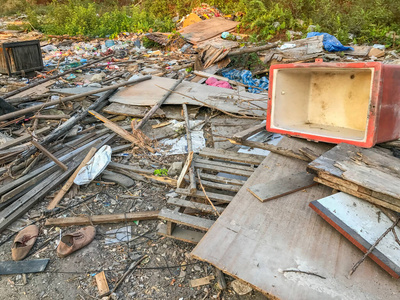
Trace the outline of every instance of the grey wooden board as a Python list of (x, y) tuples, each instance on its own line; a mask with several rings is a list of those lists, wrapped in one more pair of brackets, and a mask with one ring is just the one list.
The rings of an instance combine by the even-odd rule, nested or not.
[[(283, 197), (279, 200), (262, 203), (258, 201), (247, 191), (247, 187), (260, 183), (281, 178), (295, 172), (305, 171), (307, 163), (296, 159), (270, 153), (250, 178), (192, 252), (195, 258), (210, 263), (226, 273), (243, 280), (273, 298), (289, 300), (305, 299), (309, 300), (334, 299), (372, 299), (394, 300), (399, 298), (400, 286), (399, 281), (392, 278), (368, 258), (350, 278), (346, 277), (352, 267), (362, 256), (359, 250), (317, 214), (308, 206), (310, 202), (331, 195), (332, 189), (319, 185), (313, 186), (304, 193), (291, 194)], [(278, 146), (293, 149), (308, 147), (316, 152), (321, 147), (327, 147), (325, 145), (284, 137)], [(311, 275), (281, 271), (294, 269), (313, 272), (325, 277), (324, 279)]]
[(202, 232), (194, 231), (179, 227), (175, 227), (172, 233), (172, 235), (167, 234), (167, 228), (166, 224), (160, 224), (159, 228), (157, 233), (163, 236), (183, 241), (185, 242), (197, 244), (201, 239), (204, 235), (204, 233)]
[(201, 179), (204, 179), (216, 182), (221, 183), (232, 185), (241, 186), (247, 181), (244, 180), (234, 179), (222, 176), (220, 176), (204, 173), (201, 172), (200, 175)]
[(195, 161), (191, 163), (195, 168), (213, 171), (217, 171), (226, 173), (249, 177), (254, 172), (252, 171), (244, 170), (240, 170), (235, 168), (225, 167), (218, 165), (213, 164), (211, 160), (210, 163), (202, 163)]
[(249, 187), (248, 191), (259, 200), (263, 202), (274, 199), (293, 193), (311, 186), (316, 184), (313, 179), (315, 176), (306, 172), (301, 172), (296, 174), (292, 174), (276, 180), (269, 181), (265, 183), (257, 184)]
[[(341, 192), (312, 202), (309, 205), (331, 225), (346, 237), (348, 237), (351, 242), (365, 253), (381, 236), (386, 230), (392, 226), (393, 222), (376, 206), (356, 197)], [(370, 257), (393, 277), (399, 278), (400, 272), (400, 245), (397, 243), (393, 234), (389, 233), (382, 239), (372, 252)], [(396, 235), (400, 237), (400, 229), (395, 226)]]
[[(190, 208), (204, 212), (213, 213), (215, 212), (214, 208), (210, 205), (205, 204), (181, 199), (173, 198), (171, 198), (167, 201), (169, 205), (170, 204), (177, 206), (185, 207)], [(223, 213), (224, 208), (220, 207), (215, 207), (215, 208), (219, 213)]]
[(374, 148), (366, 149), (343, 143), (336, 146), (309, 164), (308, 169), (316, 173), (323, 172), (345, 180), (355, 184), (370, 191), (370, 196), (386, 201), (386, 200), (400, 204), (400, 178), (398, 175), (400, 172), (400, 160), (392, 155), (389, 150), (382, 150), (378, 148)]
[[(71, 95), (75, 95), (84, 93), (92, 91), (99, 89), (98, 87), (76, 87), (74, 88), (70, 88), (54, 89), (50, 89), (50, 92), (60, 93), (62, 94)], [(107, 92), (102, 92), (100, 93), (94, 94), (91, 96), (95, 96), (99, 97), (102, 96)]]
[(175, 223), (179, 224), (184, 225), (198, 229), (207, 231), (212, 225), (214, 221), (208, 219), (204, 219), (202, 218), (189, 215), (175, 211), (164, 208), (160, 210), (159, 217), (159, 218), (165, 220)]
[[(207, 195), (210, 200), (224, 203), (228, 203), (232, 200), (233, 196), (231, 196), (223, 194), (208, 192), (207, 191)], [(195, 191), (197, 192), (193, 195), (190, 195), (189, 191), (188, 190), (179, 188), (175, 190), (175, 192), (182, 195), (195, 197), (203, 199), (206, 199), (206, 197), (203, 191)]]
[[(185, 103), (189, 105), (204, 106), (204, 104), (186, 96), (193, 97), (212, 106), (231, 113), (253, 115), (262, 118), (266, 117), (267, 97), (263, 95), (255, 94), (244, 92), (239, 93), (234, 90), (211, 86), (185, 81), (183, 81), (168, 98), (165, 102), (163, 106), (168, 105), (180, 105)], [(118, 103), (127, 105), (142, 106), (154, 106), (162, 97), (167, 91), (164, 89), (169, 89), (175, 84), (176, 80), (162, 77), (153, 76), (151, 80), (147, 80), (130, 87), (123, 88), (110, 98), (110, 102)], [(255, 100), (253, 101), (242, 101), (240, 100)]]
[(225, 150), (221, 149), (209, 148), (203, 148), (199, 153), (200, 156), (211, 158), (217, 158), (222, 160), (240, 162), (250, 164), (258, 165), (262, 162), (265, 157), (260, 155), (257, 155), (241, 153)]
[(22, 274), (35, 273), (43, 272), (45, 269), (50, 259), (38, 259), (34, 260), (12, 261), (4, 261), (0, 262), (0, 275)]
[[(114, 115), (120, 115), (143, 118), (150, 109), (149, 107), (143, 106), (139, 106), (129, 105), (117, 103), (112, 103), (103, 109), (103, 112)], [(181, 113), (182, 108), (179, 104), (179, 106), (168, 105), (161, 108), (163, 109), (158, 109), (155, 113), (151, 118), (163, 118), (179, 120), (185, 120)]]

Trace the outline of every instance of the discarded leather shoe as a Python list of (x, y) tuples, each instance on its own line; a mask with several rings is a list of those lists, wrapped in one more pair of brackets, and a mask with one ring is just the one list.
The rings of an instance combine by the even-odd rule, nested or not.
[(25, 228), (18, 233), (14, 240), (14, 242), (11, 249), (12, 254), (12, 258), (14, 261), (18, 261), (23, 259), (26, 257), (30, 250), (33, 246), (37, 238), (39, 231), (38, 227), (35, 225), (30, 225)]
[(74, 233), (64, 235), (61, 240), (57, 248), (57, 255), (62, 258), (67, 256), (76, 251), (84, 247), (93, 241), (96, 233), (96, 229), (92, 226), (82, 228)]

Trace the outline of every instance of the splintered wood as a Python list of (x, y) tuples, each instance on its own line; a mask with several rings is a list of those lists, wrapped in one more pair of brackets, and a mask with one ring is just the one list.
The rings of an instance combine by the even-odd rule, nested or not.
[(308, 165), (308, 170), (317, 174), (315, 181), (352, 195), (370, 202), (395, 211), (400, 212), (400, 179), (398, 175), (400, 170), (400, 161), (387, 150), (383, 150), (378, 148), (365, 149), (346, 144), (339, 144)]

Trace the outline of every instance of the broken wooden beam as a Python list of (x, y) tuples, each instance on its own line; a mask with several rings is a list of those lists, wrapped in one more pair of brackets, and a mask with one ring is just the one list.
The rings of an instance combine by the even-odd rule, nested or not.
[(147, 145), (140, 145), (140, 143), (138, 139), (126, 130), (122, 128), (118, 125), (109, 120), (102, 115), (94, 111), (89, 111), (89, 113), (96, 117), (99, 120), (103, 122), (105, 126), (126, 140), (136, 145), (144, 146), (147, 150), (155, 154), (155, 150), (151, 147)]
[[(24, 134), (22, 136), (12, 140), (8, 141), (5, 143), (0, 145), (0, 150), (6, 149), (19, 144), (23, 142), (25, 142), (31, 139), (32, 138), (31, 134)], [(51, 129), (51, 127), (44, 127), (33, 132), (37, 135), (40, 134), (44, 134), (50, 131)]]
[(241, 145), (253, 148), (257, 148), (267, 150), (271, 152), (286, 156), (291, 157), (305, 161), (309, 162), (312, 160), (306, 156), (300, 153), (298, 153), (290, 149), (287, 149), (277, 146), (260, 142), (248, 141), (249, 140), (241, 141), (239, 142), (231, 138), (227, 139), (233, 144), (237, 145)]
[(68, 226), (81, 225), (112, 224), (117, 223), (130, 222), (144, 220), (154, 220), (158, 218), (159, 211), (145, 211), (143, 212), (136, 212), (119, 214), (115, 214), (86, 216), (82, 216), (61, 218), (50, 218), (46, 220), (45, 226), (55, 226), (64, 227)]
[(65, 171), (69, 170), (68, 169), (68, 167), (54, 156), (54, 155), (41, 145), (37, 142), (34, 140), (32, 140), (31, 143), (39, 150), (45, 155), (58, 165), (59, 167)]
[[(189, 118), (186, 104), (182, 104), (184, 114), (186, 131), (187, 145), (188, 149), (188, 153), (193, 153), (192, 141), (191, 136)], [(193, 164), (190, 164), (188, 169), (189, 173), (189, 178), (190, 182), (189, 189), (189, 193), (192, 194), (196, 192), (196, 182)]]
[(140, 122), (136, 125), (135, 129), (142, 129), (143, 127), (146, 123), (152, 116), (163, 104), (168, 98), (171, 94), (178, 86), (183, 81), (185, 77), (183, 76), (181, 79), (174, 83), (170, 90), (167, 91), (163, 96), (145, 115)]

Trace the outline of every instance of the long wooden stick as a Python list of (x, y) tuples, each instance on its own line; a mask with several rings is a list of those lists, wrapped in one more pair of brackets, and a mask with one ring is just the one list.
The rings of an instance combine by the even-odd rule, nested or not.
[(121, 214), (96, 215), (90, 216), (81, 216), (61, 218), (51, 218), (46, 220), (45, 226), (53, 226), (64, 227), (76, 225), (107, 224), (130, 222), (140, 220), (154, 220), (158, 218), (159, 211), (145, 211), (143, 212), (137, 212)]
[(375, 248), (384, 237), (395, 227), (396, 227), (400, 220), (400, 218), (396, 218), (398, 219), (383, 233), (369, 249), (364, 255), (353, 267), (350, 271), (349, 274), (349, 276), (351, 276), (366, 258)]
[(98, 93), (103, 92), (125, 86), (131, 84), (141, 82), (147, 80), (151, 78), (151, 76), (145, 76), (129, 81), (128, 81), (111, 86), (106, 87), (71, 96), (56, 100), (51, 101), (41, 104), (33, 106), (13, 112), (6, 114), (0, 116), (0, 121), (7, 120), (25, 114), (42, 109), (42, 108), (55, 105), (74, 100), (91, 95)]
[(219, 212), (218, 211), (215, 207), (211, 200), (210, 199), (207, 195), (207, 194), (202, 184), (200, 177), (200, 172), (197, 168), (197, 175), (199, 182), (199, 184), (206, 198), (214, 210), (217, 215), (220, 216)]
[[(192, 153), (193, 152), (191, 134), (190, 129), (189, 118), (186, 104), (182, 104), (184, 114), (186, 129), (186, 133), (188, 149), (188, 153)], [(189, 190), (190, 194), (192, 194), (196, 192), (196, 181), (195, 177), (193, 164), (190, 164), (189, 169), (189, 175), (190, 183)]]
[[(112, 122), (100, 114), (94, 111), (89, 111), (90, 115), (91, 114), (104, 123), (105, 126), (126, 140), (131, 142), (135, 144), (140, 144), (137, 138), (135, 137), (130, 133), (126, 130), (122, 128), (118, 125)], [(143, 146), (149, 151), (155, 154), (155, 150), (149, 146), (145, 145)]]
[(304, 154), (294, 152), (293, 150), (287, 149), (273, 145), (264, 143), (245, 140), (246, 141), (237, 141), (233, 139), (228, 138), (229, 142), (236, 145), (240, 145), (267, 150), (272, 152), (275, 153), (290, 157), (296, 158), (305, 161), (309, 162), (312, 160), (311, 159), (303, 155)]
[(77, 168), (75, 171), (60, 190), (49, 204), (47, 207), (48, 211), (54, 209), (64, 196), (69, 190), (73, 183), (80, 170), (86, 165), (96, 152), (98, 150), (94, 147), (92, 147), (86, 156), (81, 163)]
[(142, 129), (145, 124), (151, 117), (163, 104), (171, 94), (184, 79), (184, 77), (183, 77), (175, 83), (172, 88), (165, 93), (160, 101), (156, 102), (158, 103), (152, 107), (145, 115), (141, 121), (137, 124), (136, 129)]
[(63, 163), (59, 160), (51, 153), (45, 148), (37, 142), (34, 140), (32, 140), (31, 143), (39, 150), (45, 155), (51, 159), (53, 161), (60, 167), (65, 171), (68, 170), (68, 167)]
[[(126, 277), (130, 275), (137, 266), (147, 257), (149, 257), (146, 255), (144, 255), (130, 265), (129, 269), (127, 270), (116, 284), (115, 286), (110, 293), (111, 294), (117, 290), (118, 288), (125, 279)], [(111, 295), (110, 296), (106, 299), (111, 299)]]

